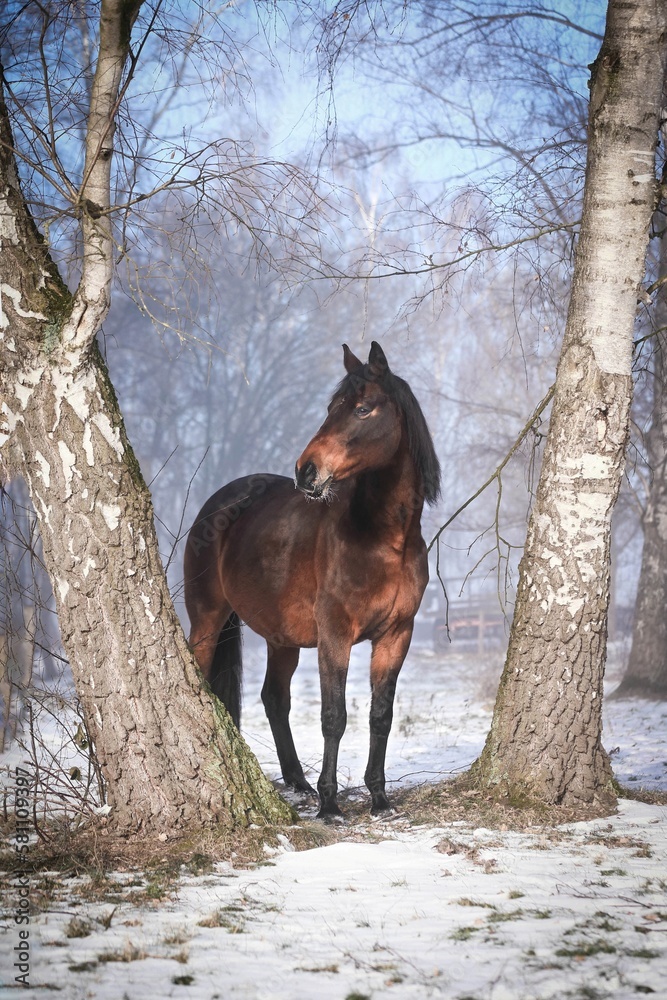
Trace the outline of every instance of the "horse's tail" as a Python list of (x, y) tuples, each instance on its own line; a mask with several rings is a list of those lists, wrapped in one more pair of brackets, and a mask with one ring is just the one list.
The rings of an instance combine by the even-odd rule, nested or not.
[(210, 670), (209, 681), (212, 691), (224, 704), (236, 726), (240, 729), (242, 673), (242, 639), (241, 622), (236, 613), (232, 612), (220, 632)]

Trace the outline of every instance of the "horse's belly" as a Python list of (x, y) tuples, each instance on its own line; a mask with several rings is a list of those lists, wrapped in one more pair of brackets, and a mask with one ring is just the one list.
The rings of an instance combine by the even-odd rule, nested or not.
[(281, 647), (296, 646), (304, 648), (317, 646), (317, 629), (312, 606), (293, 604), (281, 609), (279, 600), (275, 605), (258, 608), (256, 602), (239, 599), (232, 604), (242, 620), (255, 632), (272, 645)]

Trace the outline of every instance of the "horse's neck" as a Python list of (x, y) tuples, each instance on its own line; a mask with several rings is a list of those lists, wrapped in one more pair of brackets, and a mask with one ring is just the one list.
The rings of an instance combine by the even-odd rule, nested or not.
[(413, 537), (420, 535), (420, 521), (424, 500), (419, 477), (406, 445), (403, 441), (391, 466), (359, 475), (350, 510), (353, 517), (368, 530), (373, 530), (397, 547), (401, 547)]

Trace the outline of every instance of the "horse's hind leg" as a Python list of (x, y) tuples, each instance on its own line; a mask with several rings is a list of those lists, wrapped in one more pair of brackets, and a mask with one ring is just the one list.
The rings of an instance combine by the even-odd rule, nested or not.
[(211, 681), (211, 672), (220, 633), (232, 609), (228, 603), (221, 601), (220, 606), (207, 608), (199, 607), (192, 607), (188, 608), (191, 624), (191, 630), (189, 638), (189, 644), (194, 654), (201, 671), (207, 681)]
[(410, 644), (412, 633), (412, 622), (401, 631), (387, 633), (373, 643), (371, 668), (370, 751), (364, 779), (372, 797), (371, 813), (378, 813), (391, 808), (385, 792), (385, 762), (387, 742), (393, 719), (393, 705), (397, 680)]
[(298, 664), (300, 649), (296, 647), (272, 647), (267, 643), (268, 651), (267, 670), (261, 696), (274, 738), (283, 778), (286, 784), (299, 791), (315, 793), (305, 777), (302, 766), (297, 756), (289, 723), (289, 715), (291, 703), (290, 686), (292, 677)]
[(210, 540), (205, 543), (197, 536), (202, 530), (209, 527), (208, 522), (201, 520), (192, 528), (186, 546), (184, 561), (184, 596), (191, 627), (189, 638), (189, 643), (202, 673), (208, 682), (211, 678), (211, 672), (220, 633), (232, 610), (221, 587), (218, 568), (218, 547), (211, 545)]

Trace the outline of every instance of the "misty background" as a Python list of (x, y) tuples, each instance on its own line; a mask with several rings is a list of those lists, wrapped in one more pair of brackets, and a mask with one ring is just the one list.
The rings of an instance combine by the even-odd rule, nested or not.
[[(341, 343), (365, 358), (372, 340), (381, 342), (393, 370), (408, 380), (428, 419), (443, 470), (442, 501), (424, 514), (426, 542), (498, 469), (552, 383), (566, 312), (584, 175), (589, 66), (599, 51), (607, 5), (601, 0), (535, 5), (533, 18), (518, 4), (385, 1), (368, 12), (354, 4), (240, 2), (211, 23), (220, 40), (217, 60), (180, 64), (173, 39), (196, 5), (205, 25), (208, 5), (174, 4), (182, 18), (156, 37), (134, 81), (119, 132), (119, 191), (134, 198), (133, 215), (119, 218), (117, 289), (100, 344), (117, 391), (129, 437), (153, 496), (159, 538), (176, 604), (188, 632), (182, 600), (182, 551), (188, 528), (208, 495), (239, 475), (267, 471), (292, 476), (295, 460), (325, 417), (328, 400), (343, 373)], [(451, 601), (483, 596), (496, 600), (511, 620), (513, 590), (548, 418), (547, 408), (501, 473), (442, 533), (431, 554)], [(14, 635), (15, 673), (22, 677), (61, 669), (54, 605), (40, 561), (35, 528), (21, 485), (14, 483), (2, 506), (5, 633)], [(650, 341), (638, 352), (634, 431), (624, 489), (614, 515), (612, 639), (629, 629), (642, 545), (641, 519), (648, 479), (642, 436), (650, 419)], [(67, 220), (56, 219), (49, 230), (59, 266), (74, 284)], [(181, 180), (142, 204), (140, 196), (173, 171), (175, 149)], [(190, 155), (210, 144), (211, 167)]]

